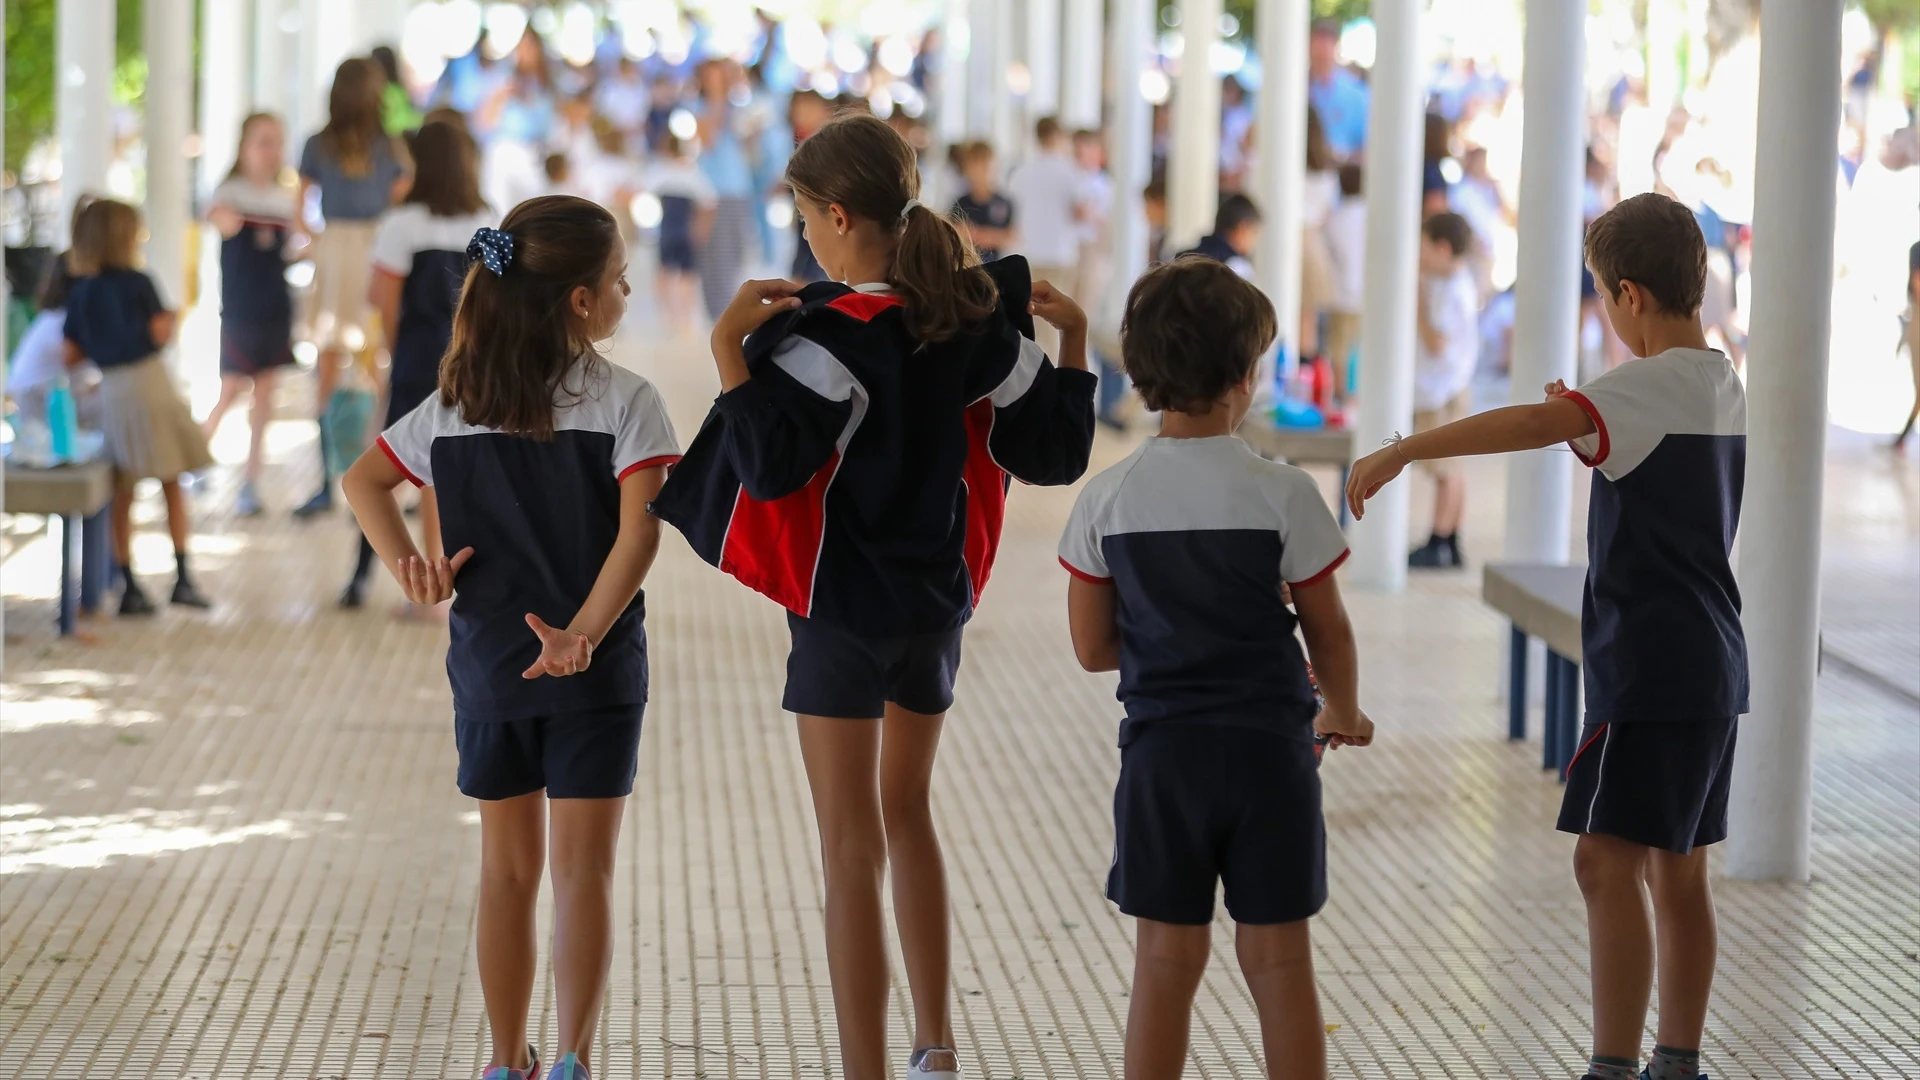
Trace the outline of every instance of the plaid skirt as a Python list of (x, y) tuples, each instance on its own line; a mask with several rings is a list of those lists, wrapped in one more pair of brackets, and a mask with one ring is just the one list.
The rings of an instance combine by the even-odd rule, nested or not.
[(130, 364), (109, 366), (101, 370), (100, 413), (108, 456), (122, 484), (147, 477), (169, 480), (211, 466), (214, 462), (200, 426), (193, 419), (188, 404), (175, 389), (162, 361), (156, 356)]

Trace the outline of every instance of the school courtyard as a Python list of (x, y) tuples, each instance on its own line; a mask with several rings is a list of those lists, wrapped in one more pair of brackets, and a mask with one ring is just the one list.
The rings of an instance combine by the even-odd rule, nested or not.
[[(334, 609), (356, 537), (346, 516), (299, 526), (284, 513), (313, 482), (307, 386), (284, 391), (264, 518), (232, 517), (233, 470), (223, 465), (198, 494), (194, 549), (216, 609), (89, 624), (90, 642), (53, 635), (56, 546), (33, 518), (10, 518), (5, 568), (6, 666), (0, 726), (0, 1058), (8, 1075), (59, 1078), (473, 1077), (485, 1062), (483, 1013), (473, 954), (478, 815), (456, 791), (442, 628), (388, 618), (399, 591), (387, 580), (363, 612)], [(1588, 999), (1584, 914), (1570, 871), (1571, 838), (1552, 831), (1561, 788), (1542, 768), (1537, 709), (1528, 743), (1507, 741), (1502, 665), (1509, 627), (1481, 602), (1476, 569), (1415, 579), (1401, 596), (1348, 591), (1362, 646), (1364, 703), (1381, 728), (1374, 748), (1336, 752), (1324, 765), (1333, 898), (1314, 930), (1335, 1077), (1575, 1077), (1585, 1057)], [(648, 585), (654, 692), (622, 841), (617, 952), (596, 1077), (748, 1078), (837, 1076), (815, 832), (791, 721), (778, 712), (786, 633), (775, 608), (699, 562), (671, 531)], [(1715, 1078), (1920, 1076), (1920, 462), (1836, 429), (1826, 472), (1823, 637), (1815, 736), (1812, 882), (1793, 886), (1717, 880), (1723, 951), (1704, 1059)], [(1132, 955), (1131, 925), (1102, 898), (1118, 760), (1112, 678), (1082, 674), (1069, 647), (1055, 544), (1072, 492), (1017, 488), (995, 575), (973, 626), (934, 795), (954, 890), (958, 1043), (970, 1076), (995, 1080), (1119, 1077)], [(1222, 921), (1196, 1019), (1190, 1077), (1256, 1077), (1258, 1028)], [(689, 439), (714, 389), (705, 349), (635, 327), (614, 354), (660, 383)], [(1499, 552), (1503, 468), (1476, 463), (1468, 542), (1475, 557)], [(136, 553), (143, 571), (171, 568), (154, 499)], [(245, 418), (234, 416), (215, 444), (224, 461), (244, 452)], [(1130, 442), (1103, 434), (1095, 467), (1124, 455)], [(907, 1006), (901, 985), (894, 1043), (904, 1053)]]

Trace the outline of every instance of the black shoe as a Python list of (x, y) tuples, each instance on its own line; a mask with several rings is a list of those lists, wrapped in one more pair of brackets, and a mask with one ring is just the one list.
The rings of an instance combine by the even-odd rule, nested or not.
[(129, 584), (123, 591), (118, 612), (120, 616), (148, 616), (154, 614), (156, 610), (155, 606), (145, 593), (135, 585)]
[(364, 580), (356, 577), (349, 582), (340, 595), (337, 602), (340, 609), (345, 610), (359, 610), (364, 604), (364, 595), (366, 586)]
[(1414, 569), (1444, 569), (1452, 566), (1450, 550), (1445, 542), (1436, 537), (1431, 539), (1422, 547), (1412, 552), (1408, 559), (1408, 567)]
[(169, 601), (172, 605), (206, 610), (212, 606), (212, 601), (197, 589), (190, 579), (181, 576), (176, 582)]
[(1457, 535), (1446, 538), (1445, 543), (1451, 566), (1455, 568), (1465, 568), (1467, 563)]
[(297, 519), (304, 519), (328, 513), (332, 510), (333, 501), (330, 483), (325, 485), (305, 503), (293, 511), (293, 516)]

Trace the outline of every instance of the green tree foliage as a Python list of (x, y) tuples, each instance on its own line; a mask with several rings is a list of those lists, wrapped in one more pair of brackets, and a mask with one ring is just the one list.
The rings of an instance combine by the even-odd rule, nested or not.
[[(5, 0), (6, 53), (5, 106), (6, 125), (4, 159), (6, 170), (17, 171), (31, 147), (54, 132), (57, 100), (57, 0)], [(146, 66), (143, 49), (142, 0), (116, 0), (116, 51), (115, 100), (121, 103), (139, 102), (145, 90)]]
[[(1371, 0), (1311, 0), (1311, 11), (1314, 18), (1335, 17), (1347, 22), (1366, 17), (1370, 12)], [(1250, 41), (1259, 0), (1224, 0), (1224, 10), (1238, 19), (1241, 27), (1240, 37)], [(1897, 3), (1904, 0), (1892, 0)]]

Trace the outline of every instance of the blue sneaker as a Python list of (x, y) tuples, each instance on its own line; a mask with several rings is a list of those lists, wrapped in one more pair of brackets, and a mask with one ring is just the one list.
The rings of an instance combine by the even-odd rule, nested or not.
[(254, 485), (250, 482), (244, 482), (241, 486), (235, 501), (235, 515), (242, 517), (257, 517), (263, 512), (263, 506), (258, 496)]
[(515, 1069), (508, 1066), (497, 1066), (484, 1070), (480, 1080), (539, 1080), (541, 1067), (537, 1049), (530, 1043), (528, 1049), (530, 1064), (526, 1070)]
[(556, 1062), (547, 1076), (547, 1080), (591, 1080), (588, 1068), (578, 1060), (576, 1054), (569, 1052)]

